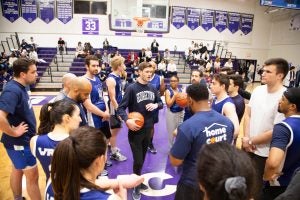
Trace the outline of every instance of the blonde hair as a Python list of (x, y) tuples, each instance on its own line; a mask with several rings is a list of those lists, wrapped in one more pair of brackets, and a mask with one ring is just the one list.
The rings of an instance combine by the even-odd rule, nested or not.
[(114, 69), (114, 71), (118, 69), (118, 67), (123, 65), (125, 60), (122, 56), (114, 56), (111, 60), (111, 64), (110, 62), (112, 69), (113, 71)]

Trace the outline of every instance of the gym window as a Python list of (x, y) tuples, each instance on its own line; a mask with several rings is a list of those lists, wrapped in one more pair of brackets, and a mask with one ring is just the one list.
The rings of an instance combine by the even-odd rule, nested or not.
[(107, 13), (107, 1), (95, 0), (75, 0), (74, 3), (74, 14), (89, 14), (106, 15)]

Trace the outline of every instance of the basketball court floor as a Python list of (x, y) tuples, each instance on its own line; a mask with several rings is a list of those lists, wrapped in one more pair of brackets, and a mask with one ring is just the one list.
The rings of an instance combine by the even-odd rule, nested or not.
[[(176, 190), (176, 185), (180, 175), (180, 167), (178, 168), (171, 166), (168, 158), (168, 154), (170, 149), (168, 142), (168, 134), (167, 134), (165, 117), (166, 107), (165, 107), (160, 111), (159, 118), (159, 122), (155, 126), (154, 144), (157, 149), (157, 154), (146, 153), (147, 154), (142, 173), (145, 177), (145, 181), (144, 183), (150, 186), (148, 191), (142, 193), (142, 200), (148, 200), (152, 199), (157, 200), (169, 200), (174, 199), (174, 195)], [(127, 156), (127, 160), (123, 162), (119, 162), (113, 161), (113, 166), (108, 168), (109, 174), (109, 178), (114, 178), (120, 174), (132, 174), (132, 166), (133, 160), (127, 137), (127, 127), (124, 125), (118, 136), (118, 145), (122, 151), (123, 154)], [(11, 163), (4, 148), (2, 143), (0, 143), (0, 200), (11, 200), (13, 197), (9, 184), (9, 180), (11, 171)], [(33, 92), (31, 95), (37, 122), (39, 125), (39, 114), (41, 106), (54, 98), (57, 93), (55, 92)], [(43, 170), (39, 164), (39, 172), (40, 176), (39, 181), (42, 195), (44, 198), (45, 178), (46, 180)], [(25, 179), (23, 179), (23, 196), (27, 197), (26, 190)], [(248, 91), (252, 91), (257, 84), (250, 84), (247, 89)], [(131, 190), (128, 190), (128, 199), (131, 199)]]

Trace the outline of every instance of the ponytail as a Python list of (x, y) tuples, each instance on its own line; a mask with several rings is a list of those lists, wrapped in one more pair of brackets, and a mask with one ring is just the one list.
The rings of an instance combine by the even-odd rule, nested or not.
[(43, 105), (41, 109), (39, 118), (40, 122), (40, 124), (38, 130), (38, 135), (41, 135), (46, 134), (52, 130), (53, 128), (50, 121), (50, 110), (52, 109), (53, 103), (50, 103)]

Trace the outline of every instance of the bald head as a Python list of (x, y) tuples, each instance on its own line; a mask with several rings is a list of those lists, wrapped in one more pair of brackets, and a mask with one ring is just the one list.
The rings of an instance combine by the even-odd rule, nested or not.
[(71, 83), (72, 79), (76, 77), (76, 75), (72, 73), (66, 73), (62, 78), (63, 87), (65, 92), (68, 93), (70, 90)]
[(92, 85), (91, 85), (90, 81), (83, 77), (76, 77), (71, 80), (71, 86), (70, 91), (68, 95), (68, 97), (74, 100), (79, 103), (83, 102), (88, 98), (90, 94), (92, 89)]

